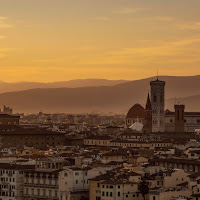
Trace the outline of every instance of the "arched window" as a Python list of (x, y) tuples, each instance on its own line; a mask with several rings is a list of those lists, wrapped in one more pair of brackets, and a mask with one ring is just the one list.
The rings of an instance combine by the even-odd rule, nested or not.
[(157, 114), (157, 110), (155, 109), (153, 109), (153, 114)]
[(157, 124), (157, 120), (153, 120), (153, 124)]

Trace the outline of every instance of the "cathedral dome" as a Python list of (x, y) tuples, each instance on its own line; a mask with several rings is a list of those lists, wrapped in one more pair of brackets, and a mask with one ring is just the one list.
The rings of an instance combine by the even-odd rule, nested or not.
[(143, 118), (145, 118), (145, 110), (140, 104), (136, 104), (128, 111), (127, 116), (127, 118), (131, 118), (129, 119), (134, 118), (140, 118), (138, 119)]

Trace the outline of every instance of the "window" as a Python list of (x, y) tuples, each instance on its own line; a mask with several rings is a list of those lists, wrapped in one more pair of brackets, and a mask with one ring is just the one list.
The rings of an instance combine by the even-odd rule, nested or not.
[(108, 196), (108, 192), (106, 192), (106, 196)]
[(46, 190), (44, 188), (43, 192), (43, 196), (46, 196)]
[(76, 184), (78, 184), (78, 180), (76, 180)]
[(153, 109), (153, 114), (157, 114), (157, 110), (155, 109)]
[(153, 196), (153, 200), (156, 200), (156, 198), (157, 197)]
[(161, 94), (160, 98), (160, 102), (163, 102), (163, 96)]
[(79, 174), (79, 172), (75, 172), (75, 175), (78, 176)]
[(110, 192), (110, 197), (112, 197), (112, 192)]
[(58, 193), (56, 189), (55, 191), (55, 197), (59, 196), (58, 195)]
[(50, 189), (49, 191), (49, 197), (53, 196), (52, 195), (52, 191)]
[(102, 192), (102, 196), (106, 195), (104, 194), (106, 193)]
[(120, 197), (120, 192), (118, 192), (118, 197)]
[(157, 121), (155, 120), (153, 120), (153, 124), (157, 124)]
[(120, 185), (118, 185), (118, 190), (120, 187)]

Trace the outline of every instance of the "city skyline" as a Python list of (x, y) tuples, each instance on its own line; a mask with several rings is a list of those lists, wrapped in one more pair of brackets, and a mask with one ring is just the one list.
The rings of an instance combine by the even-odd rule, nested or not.
[(78, 0), (73, 2), (68, 0), (29, 1), (22, 0), (14, 1), (8, 0), (6, 1), (0, 0), (0, 70), (1, 76), (0, 80), (7, 82), (31, 81), (50, 82), (77, 79), (99, 78), (115, 80), (119, 79), (134, 80), (155, 76), (158, 68), (160, 75), (190, 76), (200, 74), (199, 66), (200, 62), (199, 55), (199, 43), (200, 21), (198, 20), (200, 16), (198, 10), (200, 2), (196, 0), (189, 1), (185, 0), (181, 1), (166, 1), (150, 0), (146, 2), (126, 0), (104, 1)]

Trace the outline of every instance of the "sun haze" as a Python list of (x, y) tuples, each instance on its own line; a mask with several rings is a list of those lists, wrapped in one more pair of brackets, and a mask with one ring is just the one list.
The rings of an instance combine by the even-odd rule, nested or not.
[(92, 78), (125, 79), (130, 80), (143, 78), (156, 75), (157, 67), (162, 75), (192, 75), (199, 74), (200, 54), (200, 14), (199, 10), (200, 4), (200, 0), (182, 0), (170, 1), (150, 0), (146, 1), (132, 0), (27, 0), (0, 0), (0, 70), (1, 76), (0, 80), (9, 82), (24, 81), (35, 81), (48, 82), (84, 78)]

